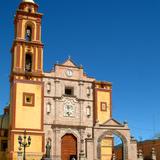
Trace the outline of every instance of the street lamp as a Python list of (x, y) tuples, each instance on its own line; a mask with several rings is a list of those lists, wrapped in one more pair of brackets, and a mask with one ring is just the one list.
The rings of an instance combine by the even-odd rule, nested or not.
[[(23, 136), (23, 139), (22, 139), (22, 136), (20, 136), (18, 137), (18, 142), (20, 146), (20, 148), (19, 148), (21, 150), (23, 148), (23, 150), (24, 152), (23, 152), (23, 160), (26, 160), (26, 155), (25, 154), (26, 154), (26, 147), (29, 147), (31, 145), (31, 137), (29, 136), (27, 140), (27, 136), (26, 136), (26, 130), (24, 131), (24, 136)], [(24, 140), (22, 141), (22, 140)], [(28, 140), (28, 141), (27, 141)]]

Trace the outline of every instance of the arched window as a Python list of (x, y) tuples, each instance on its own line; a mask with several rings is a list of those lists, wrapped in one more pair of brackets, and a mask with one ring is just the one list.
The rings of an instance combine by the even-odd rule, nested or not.
[(31, 72), (32, 70), (32, 55), (29, 53), (27, 53), (25, 59), (25, 71), (27, 72)]
[(51, 103), (49, 101), (46, 105), (46, 112), (48, 115), (51, 111)]
[(27, 26), (26, 29), (25, 37), (26, 41), (31, 41), (32, 39), (32, 28), (29, 26)]

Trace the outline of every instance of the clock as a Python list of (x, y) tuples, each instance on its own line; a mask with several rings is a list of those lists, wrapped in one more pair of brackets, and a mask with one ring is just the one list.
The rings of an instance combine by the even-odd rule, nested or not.
[(74, 109), (72, 105), (65, 105), (64, 108), (64, 116), (67, 117), (73, 117), (74, 113)]
[(66, 74), (68, 77), (72, 77), (73, 73), (74, 72), (70, 69), (68, 69), (66, 70)]

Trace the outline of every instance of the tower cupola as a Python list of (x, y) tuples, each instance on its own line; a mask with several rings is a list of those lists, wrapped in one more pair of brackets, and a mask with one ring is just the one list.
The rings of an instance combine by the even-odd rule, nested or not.
[(19, 10), (31, 13), (36, 13), (38, 9), (38, 5), (33, 1), (35, 0), (22, 0), (22, 1), (19, 6)]
[(21, 1), (24, 2), (35, 3), (34, 0), (25, 0)]

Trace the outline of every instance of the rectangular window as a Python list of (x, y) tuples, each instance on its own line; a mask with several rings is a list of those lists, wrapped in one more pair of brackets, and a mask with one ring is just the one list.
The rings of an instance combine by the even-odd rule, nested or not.
[(74, 95), (74, 91), (73, 87), (65, 87), (65, 95), (72, 96)]
[(107, 111), (107, 103), (105, 102), (101, 102), (101, 111)]
[(34, 106), (35, 96), (33, 93), (23, 93), (23, 106)]

